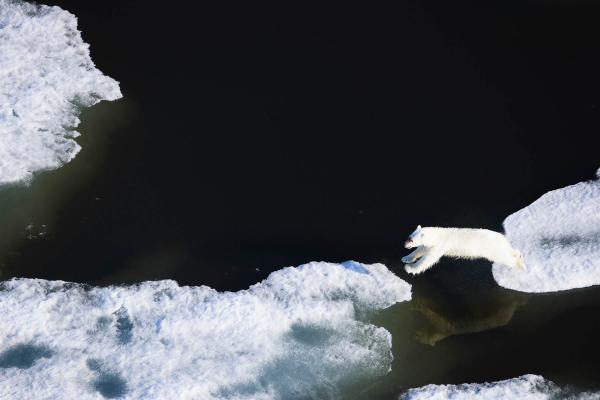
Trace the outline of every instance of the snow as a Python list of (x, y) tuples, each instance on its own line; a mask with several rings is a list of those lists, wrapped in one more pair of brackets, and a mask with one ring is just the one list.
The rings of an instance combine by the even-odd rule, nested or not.
[(239, 292), (218, 292), (206, 286), (184, 287), (171, 280), (146, 282), (130, 286), (93, 287), (59, 281), (16, 279), (3, 282), (0, 288), (0, 398), (71, 399), (94, 399), (113, 398), (138, 399), (278, 399), (299, 397), (340, 398), (342, 388), (384, 375), (390, 370), (392, 358), (390, 332), (364, 321), (368, 314), (411, 299), (411, 287), (381, 264), (366, 265), (354, 262), (339, 264), (314, 262), (295, 268), (289, 267), (272, 273), (267, 279)]
[(121, 97), (118, 82), (102, 74), (94, 65), (90, 57), (89, 46), (82, 39), (77, 27), (77, 18), (72, 14), (59, 8), (8, 0), (0, 0), (0, 184), (28, 181), (36, 171), (55, 169), (72, 160), (81, 148), (74, 139), (80, 134), (73, 129), (80, 123), (78, 117), (81, 106), (90, 106), (102, 100), (115, 100)]
[(506, 218), (504, 225), (506, 236), (513, 246), (522, 252), (526, 266), (526, 271), (506, 267), (497, 263), (493, 265), (493, 275), (498, 284), (504, 287), (525, 292), (551, 292), (584, 287), (600, 284), (600, 180), (587, 181), (548, 192), (530, 205)]
[(567, 388), (561, 388), (552, 382), (538, 375), (527, 374), (516, 378), (493, 382), (461, 384), (457, 385), (428, 385), (418, 388), (409, 390), (400, 396), (400, 400), (517, 400), (543, 400), (558, 399), (587, 400), (600, 399), (600, 393), (590, 392), (577, 392)]

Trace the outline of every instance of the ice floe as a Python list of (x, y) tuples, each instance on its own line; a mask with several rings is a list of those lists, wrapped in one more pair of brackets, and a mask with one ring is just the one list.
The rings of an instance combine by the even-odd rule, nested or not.
[(511, 244), (522, 252), (526, 265), (526, 270), (512, 269), (499, 264), (493, 265), (493, 275), (498, 284), (504, 287), (525, 292), (550, 292), (590, 286), (600, 284), (600, 180), (596, 180), (580, 183), (548, 192), (530, 205), (509, 216), (504, 222), (504, 229)]
[(552, 382), (543, 378), (542, 376), (529, 374), (515, 378), (493, 382), (452, 385), (427, 385), (416, 389), (412, 389), (400, 396), (400, 400), (543, 400), (558, 399), (585, 400), (600, 399), (600, 394), (592, 392), (576, 392), (571, 389), (561, 388)]
[(90, 57), (89, 46), (82, 39), (77, 27), (77, 18), (72, 14), (59, 8), (10, 0), (0, 0), (0, 184), (29, 180), (34, 172), (57, 168), (73, 159), (81, 148), (74, 139), (79, 135), (74, 129), (80, 122), (78, 118), (80, 107), (92, 105), (102, 100), (114, 100), (122, 97), (118, 82), (104, 75), (94, 65)]
[(182, 287), (172, 280), (145, 282), (131, 286), (94, 287), (57, 281), (29, 279), (13, 279), (0, 284), (0, 398), (71, 399), (123, 398), (128, 399), (248, 399), (339, 398), (341, 389), (387, 374), (392, 364), (391, 335), (385, 329), (366, 322), (368, 313), (411, 299), (411, 287), (381, 264), (368, 265), (351, 262), (340, 264), (313, 262), (296, 268), (290, 267), (275, 272), (263, 281), (239, 292), (218, 292), (206, 286)]

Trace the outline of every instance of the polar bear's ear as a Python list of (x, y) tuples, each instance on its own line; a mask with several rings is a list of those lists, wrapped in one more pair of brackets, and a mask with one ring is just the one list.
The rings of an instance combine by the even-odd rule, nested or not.
[(411, 238), (413, 238), (420, 234), (421, 230), (421, 226), (419, 224), (416, 229), (408, 236)]

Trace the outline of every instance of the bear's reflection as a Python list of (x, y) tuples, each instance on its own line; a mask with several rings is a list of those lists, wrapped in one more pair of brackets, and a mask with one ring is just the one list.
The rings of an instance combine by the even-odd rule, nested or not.
[(421, 343), (433, 346), (440, 341), (451, 336), (480, 332), (503, 326), (509, 323), (517, 309), (526, 303), (527, 298), (517, 293), (505, 293), (505, 295), (493, 297), (484, 301), (470, 302), (450, 301), (450, 299), (416, 294), (411, 303), (412, 310), (424, 317), (418, 325), (414, 336), (415, 340)]

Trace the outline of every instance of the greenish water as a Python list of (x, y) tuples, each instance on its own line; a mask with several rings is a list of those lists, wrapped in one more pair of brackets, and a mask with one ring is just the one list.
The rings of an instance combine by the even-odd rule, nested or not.
[[(57, 237), (61, 224), (68, 220), (70, 225), (77, 211), (72, 209), (74, 202), (76, 208), (87, 208), (90, 213), (94, 213), (94, 208), (101, 208), (102, 197), (101, 188), (94, 190), (96, 179), (110, 159), (118, 138), (119, 131), (133, 108), (126, 99), (113, 103), (102, 102), (91, 109), (84, 109), (80, 117), (82, 122), (78, 129), (82, 134), (77, 140), (83, 147), (80, 153), (72, 162), (59, 169), (36, 174), (32, 182), (0, 187), (0, 276), (4, 278), (15, 276), (39, 277), (50, 276), (60, 279), (63, 269), (73, 267), (57, 262), (49, 248), (59, 243), (58, 247), (65, 252), (64, 256), (68, 259), (68, 238)], [(85, 216), (80, 214), (78, 223), (85, 227)]]
[(378, 315), (373, 321), (392, 332), (394, 359), (391, 373), (364, 391), (357, 399), (377, 398), (392, 399), (405, 389), (431, 384), (455, 384), (469, 382), (488, 382), (507, 379), (529, 373), (538, 374), (563, 386), (571, 386), (578, 390), (597, 390), (600, 386), (597, 361), (600, 354), (596, 339), (600, 329), (600, 288), (590, 288), (550, 294), (526, 294), (499, 288), (491, 279), (490, 266), (443, 262), (426, 278), (413, 282), (414, 295), (411, 302), (394, 306)]

